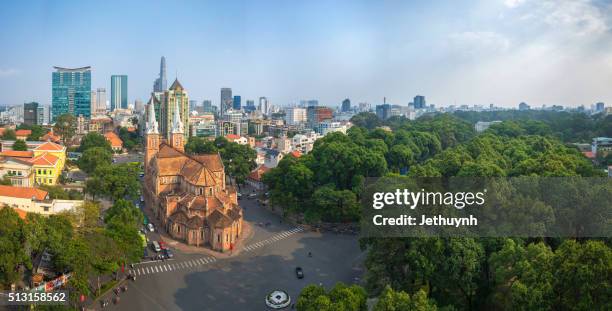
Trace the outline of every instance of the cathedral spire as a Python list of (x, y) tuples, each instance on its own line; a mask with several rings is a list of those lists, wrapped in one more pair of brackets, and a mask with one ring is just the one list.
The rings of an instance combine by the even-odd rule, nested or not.
[(158, 124), (156, 120), (154, 105), (155, 99), (154, 95), (152, 95), (150, 101), (148, 105), (148, 116), (146, 124), (146, 133), (149, 134), (159, 134), (158, 129)]
[(177, 133), (184, 134), (184, 126), (182, 120), (181, 121), (180, 110), (178, 100), (175, 103), (175, 108), (174, 112), (172, 128), (171, 133), (173, 134)]

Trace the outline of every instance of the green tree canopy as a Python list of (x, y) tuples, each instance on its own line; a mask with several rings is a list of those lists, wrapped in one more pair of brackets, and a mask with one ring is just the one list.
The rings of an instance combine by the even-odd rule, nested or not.
[(20, 139), (17, 139), (14, 143), (12, 147), (13, 150), (18, 151), (27, 151), (27, 147), (26, 142)]
[(78, 165), (80, 169), (89, 174), (93, 173), (98, 167), (112, 164), (112, 155), (106, 148), (102, 147), (92, 147), (85, 150), (82, 155), (78, 161)]
[(78, 149), (79, 152), (84, 152), (91, 148), (101, 148), (108, 152), (112, 154), (113, 151), (110, 144), (103, 135), (96, 132), (90, 132), (81, 138), (81, 143)]

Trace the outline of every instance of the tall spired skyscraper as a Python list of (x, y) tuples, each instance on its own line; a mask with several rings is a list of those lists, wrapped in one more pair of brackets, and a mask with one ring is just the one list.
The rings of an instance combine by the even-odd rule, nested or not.
[(167, 90), (166, 68), (166, 63), (165, 58), (164, 56), (161, 57), (160, 70), (159, 77), (155, 80), (154, 85), (154, 92), (163, 92)]

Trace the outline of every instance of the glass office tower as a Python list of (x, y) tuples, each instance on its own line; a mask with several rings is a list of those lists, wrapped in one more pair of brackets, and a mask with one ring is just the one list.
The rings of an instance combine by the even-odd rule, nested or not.
[(72, 114), (76, 116), (82, 115), (86, 118), (90, 118), (91, 114), (91, 66), (77, 68), (70, 68), (54, 67), (55, 71), (52, 75), (52, 122), (60, 115), (68, 113)]
[(116, 109), (128, 109), (128, 79), (127, 75), (111, 75), (111, 111), (114, 111)]

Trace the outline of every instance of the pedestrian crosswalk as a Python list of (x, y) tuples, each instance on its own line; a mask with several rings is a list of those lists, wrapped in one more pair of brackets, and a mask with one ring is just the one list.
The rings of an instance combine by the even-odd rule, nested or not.
[[(169, 260), (144, 263), (140, 264), (129, 271), (135, 276), (143, 276), (174, 271), (184, 269), (193, 269), (210, 264), (215, 263), (217, 258), (210, 256), (200, 258), (182, 261)], [(250, 252), (262, 247), (287, 238), (297, 233), (304, 231), (303, 227), (297, 227), (274, 235), (266, 239), (244, 247), (243, 250), (246, 252)]]
[(276, 234), (269, 238), (250, 245), (245, 246), (243, 249), (247, 252), (253, 251), (263, 246), (274, 243), (274, 242), (287, 238), (292, 235), (300, 232), (305, 230), (301, 227), (296, 227), (296, 228)]
[(144, 276), (146, 275), (174, 271), (182, 269), (197, 268), (195, 267), (211, 264), (217, 261), (216, 257), (209, 256), (180, 262), (168, 261), (162, 262), (158, 262), (152, 265), (142, 266), (131, 269), (131, 273), (136, 276)]

